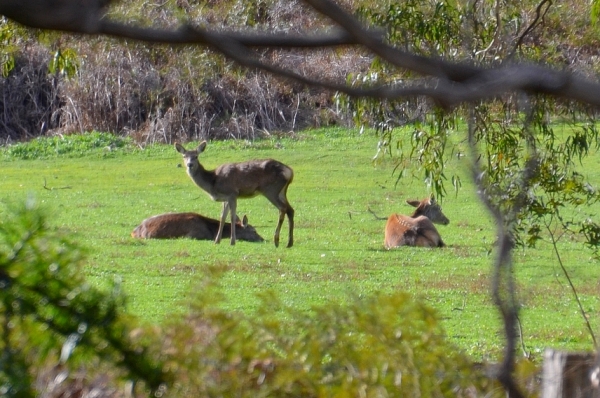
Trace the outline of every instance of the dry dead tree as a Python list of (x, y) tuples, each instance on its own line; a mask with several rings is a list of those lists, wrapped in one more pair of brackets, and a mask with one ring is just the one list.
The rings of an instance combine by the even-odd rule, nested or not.
[[(258, 69), (311, 86), (316, 86), (344, 93), (354, 97), (368, 97), (380, 99), (393, 99), (410, 96), (427, 96), (445, 108), (495, 98), (505, 93), (518, 92), (529, 94), (545, 94), (581, 102), (596, 106), (600, 105), (600, 84), (575, 74), (532, 64), (508, 62), (494, 67), (485, 68), (466, 63), (455, 63), (405, 52), (386, 44), (380, 31), (366, 28), (355, 18), (330, 0), (304, 0), (307, 4), (328, 18), (332, 23), (332, 29), (326, 32), (302, 35), (255, 33), (231, 31), (218, 31), (184, 24), (175, 30), (145, 28), (116, 23), (104, 17), (109, 1), (95, 0), (0, 0), (0, 14), (30, 27), (96, 35), (106, 35), (152, 43), (165, 43), (174, 45), (193, 44), (209, 47), (245, 67)], [(312, 48), (340, 46), (358, 44), (392, 65), (421, 75), (422, 79), (411, 82), (409, 86), (400, 87), (387, 85), (355, 87), (309, 78), (260, 60), (253, 48)], [(494, 300), (503, 317), (507, 342), (503, 364), (497, 376), (511, 397), (522, 396), (512, 377), (516, 336), (517, 306), (515, 302), (513, 281), (510, 273), (512, 244), (504, 222), (512, 215), (502, 214), (491, 203), (484, 194), (481, 198), (495, 218), (498, 226), (499, 246), (493, 290)], [(478, 165), (474, 160), (474, 178), (481, 192), (485, 191), (479, 178)], [(525, 168), (522, 180), (523, 185), (528, 185), (533, 164)], [(519, 209), (518, 201), (511, 213), (516, 214)], [(472, 152), (477, 152), (473, 143)]]

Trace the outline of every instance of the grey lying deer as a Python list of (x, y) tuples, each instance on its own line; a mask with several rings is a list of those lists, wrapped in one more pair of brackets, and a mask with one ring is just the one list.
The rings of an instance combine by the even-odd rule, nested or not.
[[(206, 170), (199, 161), (198, 157), (206, 148), (207, 142), (203, 140), (195, 150), (186, 150), (180, 143), (175, 143), (176, 150), (182, 154), (187, 173), (198, 187), (206, 191), (213, 200), (223, 202), (223, 208), (220, 220), (219, 229), (215, 238), (215, 244), (220, 242), (228, 212), (231, 211), (231, 221), (236, 219), (237, 198), (250, 198), (260, 194), (266, 197), (273, 205), (279, 209), (279, 219), (274, 237), (274, 243), (277, 248), (279, 244), (280, 232), (285, 216), (288, 217), (289, 228), (288, 247), (292, 247), (293, 243), (294, 210), (287, 200), (287, 189), (293, 178), (293, 169), (280, 162), (272, 159), (260, 160), (253, 160), (237, 163), (226, 163), (213, 170)], [(236, 240), (236, 228), (231, 228), (231, 244), (234, 245)]]
[[(199, 214), (198, 213), (169, 213), (154, 216), (146, 219), (132, 231), (131, 236), (135, 238), (158, 239), (191, 238), (201, 240), (215, 240), (219, 229), (219, 220), (206, 217)], [(248, 220), (245, 215), (242, 220), (237, 219), (236, 226), (238, 239), (253, 242), (261, 242), (265, 240), (257, 233), (254, 227), (248, 224)], [(226, 223), (223, 228), (225, 233), (230, 233), (231, 229), (231, 223)]]
[(445, 245), (433, 223), (446, 225), (450, 222), (442, 212), (441, 208), (432, 196), (421, 201), (415, 200), (408, 200), (407, 203), (417, 208), (411, 216), (396, 214), (392, 214), (388, 219), (385, 229), (385, 237), (384, 244), (387, 249), (402, 246), (441, 247)]

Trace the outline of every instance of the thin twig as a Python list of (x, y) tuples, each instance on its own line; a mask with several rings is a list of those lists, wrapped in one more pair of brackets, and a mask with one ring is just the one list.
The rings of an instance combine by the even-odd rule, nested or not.
[(71, 189), (71, 186), (55, 187), (49, 187), (48, 188), (46, 179), (44, 176), (44, 183), (43, 188), (51, 191), (57, 189)]
[(563, 262), (557, 247), (557, 243), (558, 239), (556, 239), (553, 232), (550, 227), (550, 224), (545, 220), (545, 226), (551, 238), (551, 242), (553, 247), (553, 250), (560, 266), (567, 280), (579, 308), (580, 313), (587, 327), (595, 348), (598, 348), (597, 342), (594, 333), (582, 304), (575, 287)]
[(370, 207), (367, 208), (368, 212), (369, 212), (374, 216), (376, 220), (387, 220), (387, 217), (381, 217), (377, 215), (374, 211), (370, 209)]
[[(518, 48), (520, 48), (524, 39), (538, 24), (539, 20), (545, 16), (552, 4), (552, 0), (542, 0), (536, 8), (536, 16), (534, 20), (523, 32), (519, 37), (512, 51), (508, 56), (508, 59), (512, 59)], [(546, 4), (548, 4), (542, 15), (542, 7)]]

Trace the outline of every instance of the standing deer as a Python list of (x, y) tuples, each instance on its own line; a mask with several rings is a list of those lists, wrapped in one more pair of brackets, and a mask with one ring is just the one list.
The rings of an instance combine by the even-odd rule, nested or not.
[(441, 247), (445, 246), (440, 235), (433, 224), (434, 223), (445, 225), (449, 223), (448, 219), (442, 212), (441, 208), (434, 198), (426, 198), (421, 201), (413, 200), (408, 200), (407, 203), (417, 208), (411, 216), (393, 214), (388, 218), (385, 229), (385, 237), (384, 244), (387, 249), (402, 246)]
[[(289, 203), (286, 196), (288, 187), (293, 179), (293, 169), (280, 162), (272, 159), (260, 160), (253, 160), (237, 163), (226, 163), (213, 170), (206, 170), (199, 161), (198, 157), (206, 148), (207, 142), (203, 140), (195, 150), (186, 150), (180, 143), (175, 143), (176, 150), (182, 154), (187, 173), (198, 186), (209, 194), (214, 201), (224, 202), (218, 232), (215, 238), (215, 244), (220, 242), (227, 214), (231, 210), (231, 220), (236, 219), (237, 198), (250, 198), (260, 194), (266, 197), (273, 205), (279, 209), (279, 219), (274, 238), (274, 244), (278, 248), (281, 227), (287, 214), (289, 226), (289, 238), (287, 247), (292, 247), (293, 241), (294, 210)], [(236, 228), (231, 228), (231, 245), (235, 245), (236, 235)]]
[[(132, 231), (131, 236), (135, 238), (156, 239), (171, 239), (184, 237), (201, 240), (214, 240), (218, 232), (219, 226), (219, 220), (208, 218), (196, 213), (168, 213), (151, 217), (146, 219)], [(235, 226), (238, 231), (237, 237), (241, 240), (253, 242), (263, 242), (264, 240), (248, 222), (247, 216), (244, 215), (242, 222), (237, 218)], [(225, 233), (231, 233), (231, 223), (226, 223), (224, 226)]]

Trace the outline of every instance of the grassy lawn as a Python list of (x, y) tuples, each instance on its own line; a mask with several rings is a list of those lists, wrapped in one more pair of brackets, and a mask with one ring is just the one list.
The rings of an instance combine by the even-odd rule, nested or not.
[[(159, 213), (193, 211), (218, 219), (221, 207), (193, 184), (180, 165), (181, 157), (172, 146), (153, 146), (142, 150), (133, 146), (114, 150), (103, 148), (83, 157), (53, 156), (22, 161), (0, 156), (0, 202), (22, 200), (30, 195), (51, 211), (54, 226), (71, 234), (90, 253), (85, 272), (92, 283), (102, 287), (116, 277), (129, 297), (129, 311), (148, 322), (160, 322), (186, 309), (186, 299), (193, 295), (199, 278), (210, 265), (225, 265), (229, 270), (221, 281), (228, 309), (251, 313), (258, 303), (257, 294), (272, 289), (284, 303), (309, 311), (312, 306), (331, 301), (343, 301), (350, 295), (366, 296), (376, 291), (404, 290), (422, 299), (438, 311), (449, 339), (476, 358), (495, 358), (503, 345), (499, 317), (491, 302), (489, 276), (493, 259), (494, 225), (476, 197), (467, 172), (468, 158), (452, 158), (447, 173), (460, 175), (464, 185), (457, 195), (449, 193), (441, 203), (451, 223), (438, 228), (448, 247), (441, 249), (404, 248), (388, 251), (383, 248), (384, 221), (376, 219), (368, 209), (383, 217), (393, 212), (410, 213), (412, 208), (404, 203), (408, 199), (421, 199), (430, 193), (423, 182), (409, 177), (397, 181), (391, 160), (373, 164), (378, 139), (372, 134), (359, 134), (356, 130), (331, 129), (303, 132), (294, 138), (272, 139), (253, 142), (231, 141), (210, 143), (200, 159), (208, 169), (225, 162), (272, 157), (290, 165), (296, 174), (287, 195), (296, 212), (295, 247), (286, 250), (287, 221), (282, 229), (282, 247), (275, 249), (272, 240), (279, 212), (263, 197), (238, 201), (238, 214), (247, 214), (250, 222), (266, 240), (265, 244), (239, 241), (233, 248), (225, 238), (221, 244), (194, 240), (142, 241), (130, 238), (131, 230), (145, 218)], [(522, 305), (521, 322), (524, 349), (539, 359), (545, 347), (574, 350), (592, 350), (592, 343), (570, 289), (548, 242), (542, 242), (537, 248), (515, 251), (515, 271)], [(564, 236), (558, 244), (561, 255), (596, 332), (598, 328), (598, 263), (577, 239)], [(600, 156), (594, 155), (585, 165), (595, 183), (600, 182), (599, 170)], [(600, 209), (575, 209), (593, 217)], [(457, 132), (455, 142), (463, 137)]]

